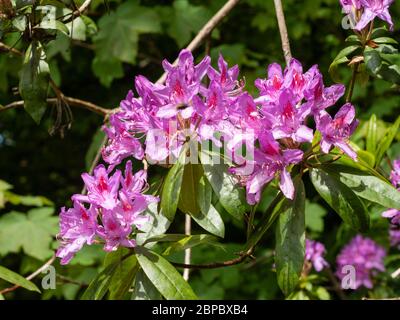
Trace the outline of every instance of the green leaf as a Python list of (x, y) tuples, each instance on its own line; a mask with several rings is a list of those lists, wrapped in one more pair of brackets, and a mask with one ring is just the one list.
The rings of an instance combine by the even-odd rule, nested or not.
[(186, 155), (186, 148), (183, 148), (179, 157), (176, 162), (169, 171), (165, 179), (162, 192), (160, 205), (162, 214), (170, 220), (168, 221), (173, 221), (178, 205), (182, 183), (185, 165)]
[(377, 119), (375, 114), (373, 114), (368, 122), (366, 140), (366, 150), (374, 155), (377, 147)]
[(80, 41), (86, 41), (87, 35), (86, 37), (87, 32), (86, 31), (87, 27), (86, 24), (82, 18), (83, 17), (78, 17), (73, 20), (73, 21), (66, 24), (66, 27), (71, 39), (77, 40)]
[(163, 234), (167, 231), (171, 223), (165, 216), (157, 212), (157, 203), (151, 203), (148, 207), (144, 213), (144, 216), (149, 217), (149, 221), (144, 224), (141, 228), (142, 233), (137, 233), (136, 240), (139, 245), (143, 244), (149, 238)]
[(250, 248), (255, 246), (262, 238), (266, 231), (272, 226), (276, 219), (281, 213), (287, 209), (289, 205), (289, 202), (280, 191), (271, 203), (263, 216), (248, 240), (245, 247), (245, 250), (249, 250)]
[(362, 150), (358, 150), (357, 152), (357, 156), (359, 160), (363, 160), (366, 163), (372, 168), (375, 164), (375, 156), (371, 153), (367, 151)]
[(187, 43), (189, 42), (191, 38), (193, 33), (197, 32), (208, 20), (211, 16), (210, 12), (208, 11), (206, 7), (193, 5), (187, 0), (175, 0), (173, 4), (173, 9), (172, 18), (170, 12), (168, 12), (169, 16), (164, 18), (169, 20), (169, 26), (167, 30), (168, 34), (176, 41), (179, 47), (183, 47)]
[(0, 266), (0, 278), (6, 281), (24, 288), (31, 291), (35, 291), (39, 293), (41, 292), (37, 286), (32, 282), (26, 279), (20, 275), (2, 266)]
[(111, 84), (114, 79), (118, 79), (123, 78), (124, 74), (122, 62), (115, 58), (111, 58), (105, 61), (101, 60), (96, 56), (92, 62), (92, 68), (93, 72), (99, 79), (102, 85), (108, 88)]
[(185, 165), (184, 170), (180, 195), (180, 198), (178, 204), (178, 208), (183, 212), (187, 214), (195, 216), (199, 214), (200, 210), (197, 199), (198, 195), (199, 181), (203, 174), (203, 170), (201, 164), (195, 164), (189, 163)]
[(192, 214), (191, 217), (203, 228), (209, 232), (219, 237), (224, 237), (225, 232), (225, 228), (224, 223), (219, 213), (211, 203), (212, 197), (212, 189), (210, 185), (204, 176), (199, 181), (198, 193), (198, 197), (197, 199), (200, 210), (198, 214)]
[(387, 208), (395, 208), (400, 210), (400, 192), (389, 183), (382, 180), (374, 176), (372, 176), (363, 171), (341, 165), (331, 164), (322, 168), (331, 175), (335, 177), (348, 187), (358, 196), (362, 198), (381, 205)]
[(378, 44), (398, 44), (398, 43), (395, 39), (388, 37), (380, 37), (373, 39), (374, 42)]
[(358, 36), (356, 35), (352, 35), (348, 36), (345, 40), (345, 42), (355, 42), (360, 43), (360, 40)]
[(374, 28), (371, 34), (371, 39), (375, 39), (376, 38), (385, 36), (388, 32), (388, 28), (387, 30), (386, 26), (382, 26), (384, 27)]
[(324, 229), (324, 222), (323, 218), (326, 214), (327, 213), (326, 209), (317, 203), (312, 203), (306, 200), (305, 219), (306, 227), (312, 231), (317, 232), (322, 232)]
[(142, 247), (136, 247), (135, 250), (139, 263), (147, 277), (164, 297), (169, 300), (193, 300), (197, 298), (192, 289), (173, 266), (161, 256)]
[(134, 287), (134, 291), (132, 295), (131, 300), (161, 300), (162, 298), (161, 294), (157, 290), (143, 271), (144, 270), (140, 269), (137, 274), (135, 280)]
[(400, 117), (398, 117), (394, 124), (389, 128), (387, 130), (384, 137), (382, 138), (380, 142), (376, 153), (376, 165), (379, 165), (385, 153), (387, 152), (399, 130), (400, 124)]
[(99, 61), (107, 61), (111, 58), (124, 62), (134, 64), (136, 60), (139, 36), (142, 33), (156, 33), (161, 31), (160, 23), (158, 15), (152, 8), (140, 6), (137, 1), (127, 1), (118, 6), (118, 8), (106, 15), (102, 16), (98, 22), (99, 30), (98, 34), (94, 38), (94, 43), (96, 47), (96, 54)]
[(52, 206), (53, 204), (50, 200), (42, 196), (26, 196), (18, 195), (8, 191), (7, 190), (4, 194), (6, 201), (7, 201), (14, 205), (34, 206), (38, 207), (47, 206)]
[(210, 183), (214, 191), (220, 202), (227, 212), (239, 221), (243, 220), (244, 213), (249, 210), (247, 203), (244, 189), (238, 186), (235, 182), (232, 176), (228, 172), (228, 165), (222, 163), (222, 159), (219, 159), (219, 163), (215, 162), (212, 156), (201, 150), (200, 155), (201, 162), (204, 170), (204, 174)]
[(31, 116), (36, 123), (39, 124), (47, 106), (47, 94), (50, 76), (50, 72), (44, 51), (40, 43), (35, 40), (27, 50), (21, 72), (19, 87), (20, 94), (24, 101), (24, 108)]
[(27, 214), (15, 211), (5, 214), (0, 217), (0, 255), (4, 255), (11, 252), (18, 253), (22, 247), (26, 254), (38, 259), (43, 260), (51, 256), (53, 252), (50, 248), (53, 236), (58, 232), (58, 217), (52, 216), (54, 209), (45, 207), (30, 210)]
[(378, 51), (369, 47), (367, 47), (364, 52), (364, 58), (365, 64), (367, 69), (371, 75), (376, 76), (380, 69), (382, 64), (382, 60)]
[(217, 239), (213, 236), (204, 234), (199, 234), (201, 235), (194, 235), (186, 236), (179, 240), (173, 243), (164, 250), (163, 255), (170, 255), (173, 253), (185, 250), (189, 248), (191, 248), (204, 244), (213, 244), (216, 240)]
[(378, 78), (382, 79), (397, 85), (400, 85), (400, 69), (399, 65), (394, 64), (392, 65), (387, 64), (389, 63), (384, 62), (381, 67), (378, 74), (377, 73)]
[(369, 229), (369, 216), (366, 208), (364, 204), (352, 190), (340, 181), (337, 177), (330, 174), (321, 169), (312, 169), (310, 172), (310, 178), (316, 190), (327, 203), (337, 212), (344, 222), (354, 229), (363, 231)]
[(305, 246), (305, 192), (303, 183), (299, 177), (295, 183), (295, 197), (286, 210), (281, 213), (278, 219), (275, 235), (276, 235), (275, 258), (278, 283), (280, 287), (286, 296), (290, 294), (296, 287), (302, 271), (304, 262)]
[(134, 279), (139, 268), (136, 256), (132, 255), (128, 257), (125, 256), (129, 253), (129, 249), (121, 248), (115, 252), (112, 252), (108, 254), (105, 260), (107, 264), (118, 263), (110, 281), (109, 290), (109, 300), (120, 300), (124, 298), (133, 284)]
[(102, 271), (94, 278), (85, 291), (80, 299), (83, 300), (100, 300), (106, 295), (112, 280), (115, 271), (116, 271), (119, 264), (119, 260), (115, 262), (110, 264), (105, 267), (103, 271)]
[(351, 60), (347, 57), (352, 53), (353, 53), (358, 49), (360, 48), (360, 45), (356, 44), (358, 45), (352, 45), (345, 48), (340, 51), (331, 64), (329, 68), (329, 72), (333, 80), (338, 82), (340, 80), (337, 74), (337, 67), (341, 64), (349, 62)]

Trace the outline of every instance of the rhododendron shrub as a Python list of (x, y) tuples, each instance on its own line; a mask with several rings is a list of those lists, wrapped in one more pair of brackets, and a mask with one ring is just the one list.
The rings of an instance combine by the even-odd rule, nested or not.
[[(358, 120), (357, 111), (360, 107), (352, 99), (357, 73), (362, 70), (382, 79), (394, 79), (391, 61), (386, 55), (378, 70), (371, 54), (383, 54), (380, 45), (389, 40), (374, 38), (373, 20), (379, 18), (394, 27), (388, 9), (392, 1), (342, 1), (344, 13), (351, 15), (354, 21), (353, 48), (335, 58), (330, 70), (333, 75), (340, 64), (347, 61), (354, 72), (350, 85), (330, 84), (322, 75), (317, 64), (307, 68), (297, 59), (291, 58), (285, 67), (275, 62), (266, 67), (265, 74), (252, 83), (246, 82), (237, 65), (230, 66), (222, 55), (215, 62), (208, 56), (195, 58), (189, 50), (181, 50), (175, 64), (164, 59), (162, 66), (166, 74), (166, 82), (153, 82), (141, 75), (135, 76), (134, 85), (103, 127), (108, 141), (102, 149), (102, 162), (91, 172), (82, 174), (85, 193), (72, 195), (72, 208), (61, 208), (58, 257), (67, 265), (84, 246), (100, 246), (111, 255), (115, 252), (120, 253), (119, 258), (106, 266), (84, 294), (84, 298), (102, 298), (106, 291), (96, 292), (104, 274), (113, 275), (121, 264), (134, 259), (135, 272), (143, 272), (164, 298), (171, 299), (195, 299), (196, 295), (177, 269), (224, 267), (256, 257), (264, 235), (275, 233), (275, 266), (278, 285), (285, 295), (294, 298), (312, 273), (327, 273), (338, 283), (348, 280), (346, 272), (349, 267), (355, 269), (353, 282), (346, 289), (372, 288), (377, 275), (385, 271), (384, 259), (387, 251), (372, 239), (357, 233), (369, 231), (371, 218), (370, 207), (388, 208), (381, 216), (391, 220), (387, 238), (393, 247), (399, 246), (400, 195), (400, 161), (394, 161), (392, 173), (388, 176), (380, 165), (398, 130), (399, 120), (377, 140), (377, 122), (374, 116), (367, 122)], [(306, 207), (311, 188), (343, 221), (345, 226), (357, 235), (340, 251), (335, 263), (327, 258), (331, 254), (324, 244), (306, 235)], [(224, 224), (228, 218), (246, 226), (246, 242), (235, 261), (211, 262), (205, 266), (178, 263), (168, 256), (171, 250), (184, 250), (226, 237)], [(181, 230), (182, 216), (192, 219), (204, 233), (195, 235), (170, 233), (170, 229)], [(160, 245), (173, 242), (166, 251), (160, 253)], [(153, 168), (162, 173), (154, 179), (150, 179)]]

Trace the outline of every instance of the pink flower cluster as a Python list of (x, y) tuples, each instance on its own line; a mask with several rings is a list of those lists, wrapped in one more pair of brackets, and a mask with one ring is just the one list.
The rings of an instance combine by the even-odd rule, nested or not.
[[(236, 150), (244, 144), (253, 146), (260, 145), (254, 152), (254, 159), (246, 159), (245, 164), (231, 170), (246, 187), (248, 203), (253, 204), (259, 201), (262, 188), (276, 177), (280, 177), (280, 187), (285, 196), (292, 199), (294, 194), (294, 189), (288, 167), (302, 161), (303, 153), (300, 149), (301, 143), (310, 143), (313, 139), (314, 131), (306, 125), (308, 117), (312, 116), (321, 135), (321, 151), (327, 154), (334, 145), (339, 148), (352, 158), (356, 159), (356, 154), (347, 143), (357, 124), (354, 107), (349, 104), (344, 105), (333, 119), (324, 109), (334, 105), (344, 93), (345, 89), (343, 85), (324, 86), (322, 76), (316, 65), (304, 73), (301, 64), (294, 58), (284, 72), (278, 64), (271, 64), (268, 69), (268, 79), (257, 79), (255, 83), (261, 94), (255, 99), (244, 89), (244, 85), (238, 80), (239, 70), (237, 66), (230, 68), (221, 55), (218, 61), (218, 71), (211, 66), (209, 57), (205, 57), (199, 64), (195, 65), (192, 54), (185, 49), (180, 53), (176, 67), (165, 60), (162, 65), (167, 74), (166, 85), (152, 83), (143, 76), (136, 77), (135, 87), (140, 97), (135, 97), (131, 90), (125, 100), (121, 102), (121, 110), (110, 117), (110, 126), (105, 128), (110, 142), (103, 151), (103, 159), (113, 167), (119, 164), (124, 158), (132, 156), (138, 159), (146, 158), (151, 163), (170, 163), (169, 159), (178, 157), (183, 144), (189, 140), (199, 141), (212, 141), (218, 146), (222, 145), (216, 134), (222, 134), (231, 153), (235, 155)], [(249, 162), (255, 170), (248, 172)]]
[(324, 87), (323, 78), (316, 65), (304, 73), (302, 66), (297, 60), (293, 59), (288, 67), (283, 71), (280, 65), (274, 63), (268, 67), (268, 79), (257, 79), (255, 84), (261, 94), (253, 102), (248, 97), (248, 103), (251, 107), (242, 106), (246, 110), (254, 110), (252, 120), (251, 127), (254, 128), (259, 147), (255, 149), (253, 164), (255, 169), (251, 175), (242, 173), (243, 166), (231, 169), (231, 172), (239, 176), (242, 183), (246, 185), (248, 202), (253, 205), (259, 201), (263, 187), (276, 177), (280, 177), (280, 189), (287, 198), (294, 199), (294, 186), (288, 168), (302, 161), (303, 155), (301, 148), (301, 143), (312, 143), (314, 136), (314, 131), (307, 124), (307, 119), (312, 116), (321, 135), (320, 145), (322, 153), (328, 153), (334, 145), (356, 161), (357, 155), (347, 142), (359, 122), (355, 118), (355, 108), (350, 104), (345, 104), (333, 118), (324, 110), (332, 106), (344, 95), (345, 87), (339, 84), (328, 87)]
[[(125, 100), (121, 102), (121, 111), (111, 116), (110, 121), (111, 126), (105, 129), (109, 139), (108, 145), (103, 151), (103, 159), (113, 166), (119, 164), (124, 158), (132, 156), (138, 159), (146, 158), (151, 163), (167, 162), (168, 157), (177, 158), (183, 145), (190, 138), (196, 141), (213, 140), (217, 143), (214, 132), (223, 131), (234, 131), (228, 120), (235, 117), (240, 119), (241, 105), (242, 97), (238, 98), (243, 90), (237, 79), (239, 71), (237, 66), (229, 68), (221, 56), (218, 61), (219, 71), (210, 66), (210, 57), (205, 57), (199, 64), (195, 65), (193, 57), (190, 51), (184, 49), (179, 56), (176, 67), (165, 60), (162, 65), (167, 73), (166, 85), (152, 83), (143, 76), (137, 76), (135, 80), (135, 87), (140, 97), (135, 98), (133, 92), (129, 92)], [(144, 146), (139, 141), (143, 136)], [(204, 85), (206, 77), (209, 84)]]
[[(232, 157), (234, 165), (230, 170), (246, 188), (248, 202), (253, 205), (259, 201), (263, 187), (274, 179), (279, 178), (281, 191), (287, 198), (294, 199), (294, 188), (290, 173), (291, 166), (303, 161), (302, 143), (311, 143), (314, 137), (314, 130), (307, 126), (308, 119), (312, 117), (321, 135), (320, 150), (326, 154), (335, 146), (355, 160), (356, 154), (347, 143), (357, 124), (354, 107), (349, 104), (344, 105), (333, 118), (324, 110), (334, 105), (346, 90), (343, 85), (324, 86), (322, 76), (316, 65), (305, 73), (299, 61), (293, 59), (284, 71), (277, 63), (268, 67), (268, 79), (257, 79), (255, 84), (261, 94), (255, 99), (244, 89), (244, 82), (238, 80), (239, 70), (238, 65), (230, 68), (221, 55), (218, 61), (218, 69), (212, 68), (208, 55), (196, 65), (190, 51), (184, 50), (180, 53), (176, 66), (165, 60), (162, 65), (167, 74), (165, 85), (151, 82), (143, 76), (136, 76), (135, 87), (138, 97), (131, 91), (121, 103), (119, 111), (110, 116), (109, 125), (104, 127), (109, 141), (102, 151), (103, 160), (109, 165), (107, 169), (101, 165), (94, 170), (94, 176), (82, 175), (89, 194), (72, 196), (73, 208), (62, 210), (60, 223), (62, 244), (57, 254), (65, 264), (85, 244), (90, 244), (98, 238), (105, 243), (105, 251), (115, 250), (119, 245), (130, 247), (135, 245), (131, 237), (132, 227), (139, 228), (144, 219), (141, 214), (156, 198), (142, 194), (146, 181), (146, 171), (140, 171), (132, 176), (131, 161), (127, 163), (124, 176), (115, 167), (121, 164), (126, 158), (145, 159), (151, 164), (171, 164), (179, 155), (184, 144), (190, 141), (197, 143), (212, 141), (215, 146), (221, 147), (224, 143)], [(240, 162), (244, 158), (236, 152), (244, 145), (254, 151), (253, 158)], [(250, 163), (252, 171), (247, 171)]]
[(142, 194), (146, 186), (146, 171), (141, 170), (132, 175), (132, 163), (128, 160), (123, 176), (120, 170), (116, 170), (114, 174), (110, 176), (103, 165), (99, 165), (94, 171), (93, 177), (86, 173), (82, 174), (82, 178), (88, 191), (87, 195), (77, 194), (72, 196), (73, 208), (66, 209), (62, 207), (60, 215), (60, 232), (58, 236), (61, 240), (61, 244), (57, 252), (57, 257), (61, 258), (61, 264), (67, 264), (80, 249), (86, 244), (91, 245), (98, 239), (103, 242), (105, 251), (115, 251), (119, 246), (134, 247), (136, 242), (131, 236), (134, 227), (138, 229), (149, 219), (142, 214), (150, 203), (159, 201), (156, 197)]
[(314, 268), (317, 272), (321, 272), (324, 268), (329, 266), (328, 262), (324, 259), (324, 255), (326, 254), (326, 250), (324, 245), (320, 242), (308, 239), (306, 239), (305, 256), (305, 260), (311, 262)]
[(383, 272), (385, 269), (383, 261), (386, 255), (385, 249), (377, 244), (371, 239), (357, 235), (345, 246), (337, 257), (336, 261), (337, 263), (337, 270), (336, 274), (339, 279), (343, 279), (348, 273), (344, 267), (351, 266), (355, 268), (355, 276), (353, 286), (354, 290), (360, 287), (373, 288), (373, 278), (379, 271)]
[(363, 29), (371, 22), (377, 17), (382, 20), (387, 22), (389, 25), (391, 30), (393, 30), (393, 22), (389, 12), (389, 7), (395, 0), (339, 0), (343, 8), (344, 12), (352, 17), (356, 24), (354, 28), (359, 31)]

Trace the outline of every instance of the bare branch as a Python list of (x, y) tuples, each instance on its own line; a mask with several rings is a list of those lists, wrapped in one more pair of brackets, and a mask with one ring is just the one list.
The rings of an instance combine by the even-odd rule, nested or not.
[(23, 56), (23, 53), (17, 49), (16, 49), (5, 44), (1, 42), (0, 43), (0, 51), (8, 52), (12, 53), (16, 55)]
[(287, 66), (290, 62), (292, 58), (289, 39), (288, 37), (288, 33), (286, 25), (285, 18), (284, 14), (281, 0), (274, 0), (275, 9), (279, 28), (282, 45), (282, 47), (285, 59)]
[[(63, 99), (71, 106), (82, 108), (104, 116), (111, 114), (113, 111), (113, 109), (109, 109), (101, 107), (90, 102), (75, 98), (64, 96), (63, 95)], [(22, 107), (24, 106), (24, 101), (22, 100), (20, 101), (16, 101), (9, 104), (1, 108), (0, 106), (0, 113), (11, 109)], [(51, 104), (56, 104), (58, 100), (58, 98), (49, 98), (48, 97), (47, 102)]]
[(184, 264), (172, 262), (170, 263), (177, 267), (189, 269), (211, 269), (227, 267), (239, 264), (245, 261), (248, 257), (252, 257), (252, 253), (254, 252), (254, 248), (252, 246), (247, 252), (241, 253), (239, 257), (234, 259), (221, 262), (212, 263), (206, 264)]
[(87, 10), (90, 5), (91, 1), (92, 0), (86, 0), (78, 9), (73, 12), (72, 13), (70, 17), (69, 17), (65, 20), (62, 22), (66, 23), (70, 22), (81, 15), (85, 10)]
[[(50, 259), (34, 272), (25, 278), (28, 280), (31, 280), (41, 273), (49, 266), (54, 262), (56, 258), (55, 254), (53, 254), (53, 255)], [(14, 285), (14, 286), (7, 288), (4, 289), (0, 291), (0, 294), (3, 294), (14, 291), (20, 287), (19, 285)]]
[[(185, 217), (185, 235), (190, 235), (191, 233), (191, 219), (190, 215), (186, 214)], [(191, 248), (187, 248), (184, 253), (184, 263), (189, 265), (191, 261)], [(183, 271), (183, 277), (187, 282), (189, 279), (190, 270), (189, 268), (185, 268)]]
[[(241, 0), (228, 0), (224, 6), (208, 21), (189, 44), (185, 49), (192, 51), (196, 49), (211, 33), (215, 28), (228, 14), (238, 3)], [(166, 79), (166, 72), (157, 80), (157, 83), (164, 83)], [(176, 59), (172, 65), (176, 65), (179, 59)]]

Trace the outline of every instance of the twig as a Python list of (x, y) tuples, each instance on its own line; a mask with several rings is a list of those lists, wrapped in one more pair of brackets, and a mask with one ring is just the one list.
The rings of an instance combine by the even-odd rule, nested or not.
[(282, 45), (282, 47), (285, 59), (287, 66), (290, 62), (292, 58), (289, 39), (288, 37), (288, 33), (287, 29), (281, 0), (274, 0), (275, 9), (279, 28)]
[[(185, 216), (185, 235), (190, 235), (191, 233), (191, 218), (187, 213)], [(184, 263), (190, 265), (191, 261), (191, 248), (187, 248), (184, 253)], [(187, 282), (189, 279), (190, 270), (189, 268), (185, 268), (183, 271), (183, 277)]]
[(62, 275), (56, 274), (56, 278), (58, 279), (63, 283), (73, 284), (77, 285), (81, 287), (88, 287), (88, 284), (77, 281), (68, 277)]
[(353, 69), (351, 81), (349, 86), (349, 90), (347, 95), (346, 100), (347, 103), (351, 102), (353, 94), (356, 81), (358, 70), (359, 63), (355, 63), (353, 67)]
[[(34, 272), (25, 278), (28, 280), (31, 280), (41, 273), (49, 266), (54, 262), (56, 257), (54, 253), (53, 256), (44, 264)], [(0, 294), (3, 294), (14, 291), (15, 290), (21, 286), (19, 285), (14, 285), (14, 286), (7, 288), (4, 289), (0, 291)]]
[[(228, 0), (225, 4), (203, 27), (189, 44), (186, 48), (187, 50), (192, 51), (198, 47), (209, 35), (213, 30), (228, 14), (238, 3), (241, 0)], [(167, 74), (165, 72), (157, 81), (157, 83), (164, 83), (166, 79)], [(176, 59), (172, 65), (176, 65), (179, 59)]]
[(23, 53), (17, 49), (16, 49), (5, 44), (1, 42), (0, 43), (0, 51), (9, 52), (16, 55), (21, 56), (23, 56)]
[[(109, 109), (101, 107), (90, 102), (75, 98), (64, 96), (63, 95), (63, 99), (71, 106), (83, 108), (98, 114), (105, 116), (111, 114), (113, 111), (113, 109)], [(20, 100), (22, 101), (16, 101), (9, 104), (1, 108), (0, 107), (0, 112), (6, 111), (12, 109), (22, 107), (24, 106), (24, 101)], [(58, 99), (59, 98), (49, 98), (48, 97), (47, 102), (53, 104), (57, 103)]]
[(342, 289), (339, 283), (333, 273), (331, 269), (327, 267), (326, 269), (325, 267), (326, 274), (327, 274), (329, 279), (333, 286), (333, 289), (337, 294), (341, 300), (346, 300), (347, 298)]
[(400, 276), (400, 268), (398, 269), (391, 274), (392, 279), (393, 278), (396, 278)]
[(236, 265), (241, 263), (247, 259), (245, 258), (251, 257), (254, 250), (253, 246), (247, 252), (243, 253), (241, 253), (239, 257), (234, 259), (221, 262), (218, 262), (206, 264), (185, 264), (173, 262), (170, 263), (177, 267), (189, 269), (212, 269), (226, 267)]
[(70, 17), (63, 21), (63, 23), (67, 23), (70, 22), (81, 15), (86, 9), (90, 6), (91, 0), (86, 0), (78, 9), (73, 12), (72, 13)]

